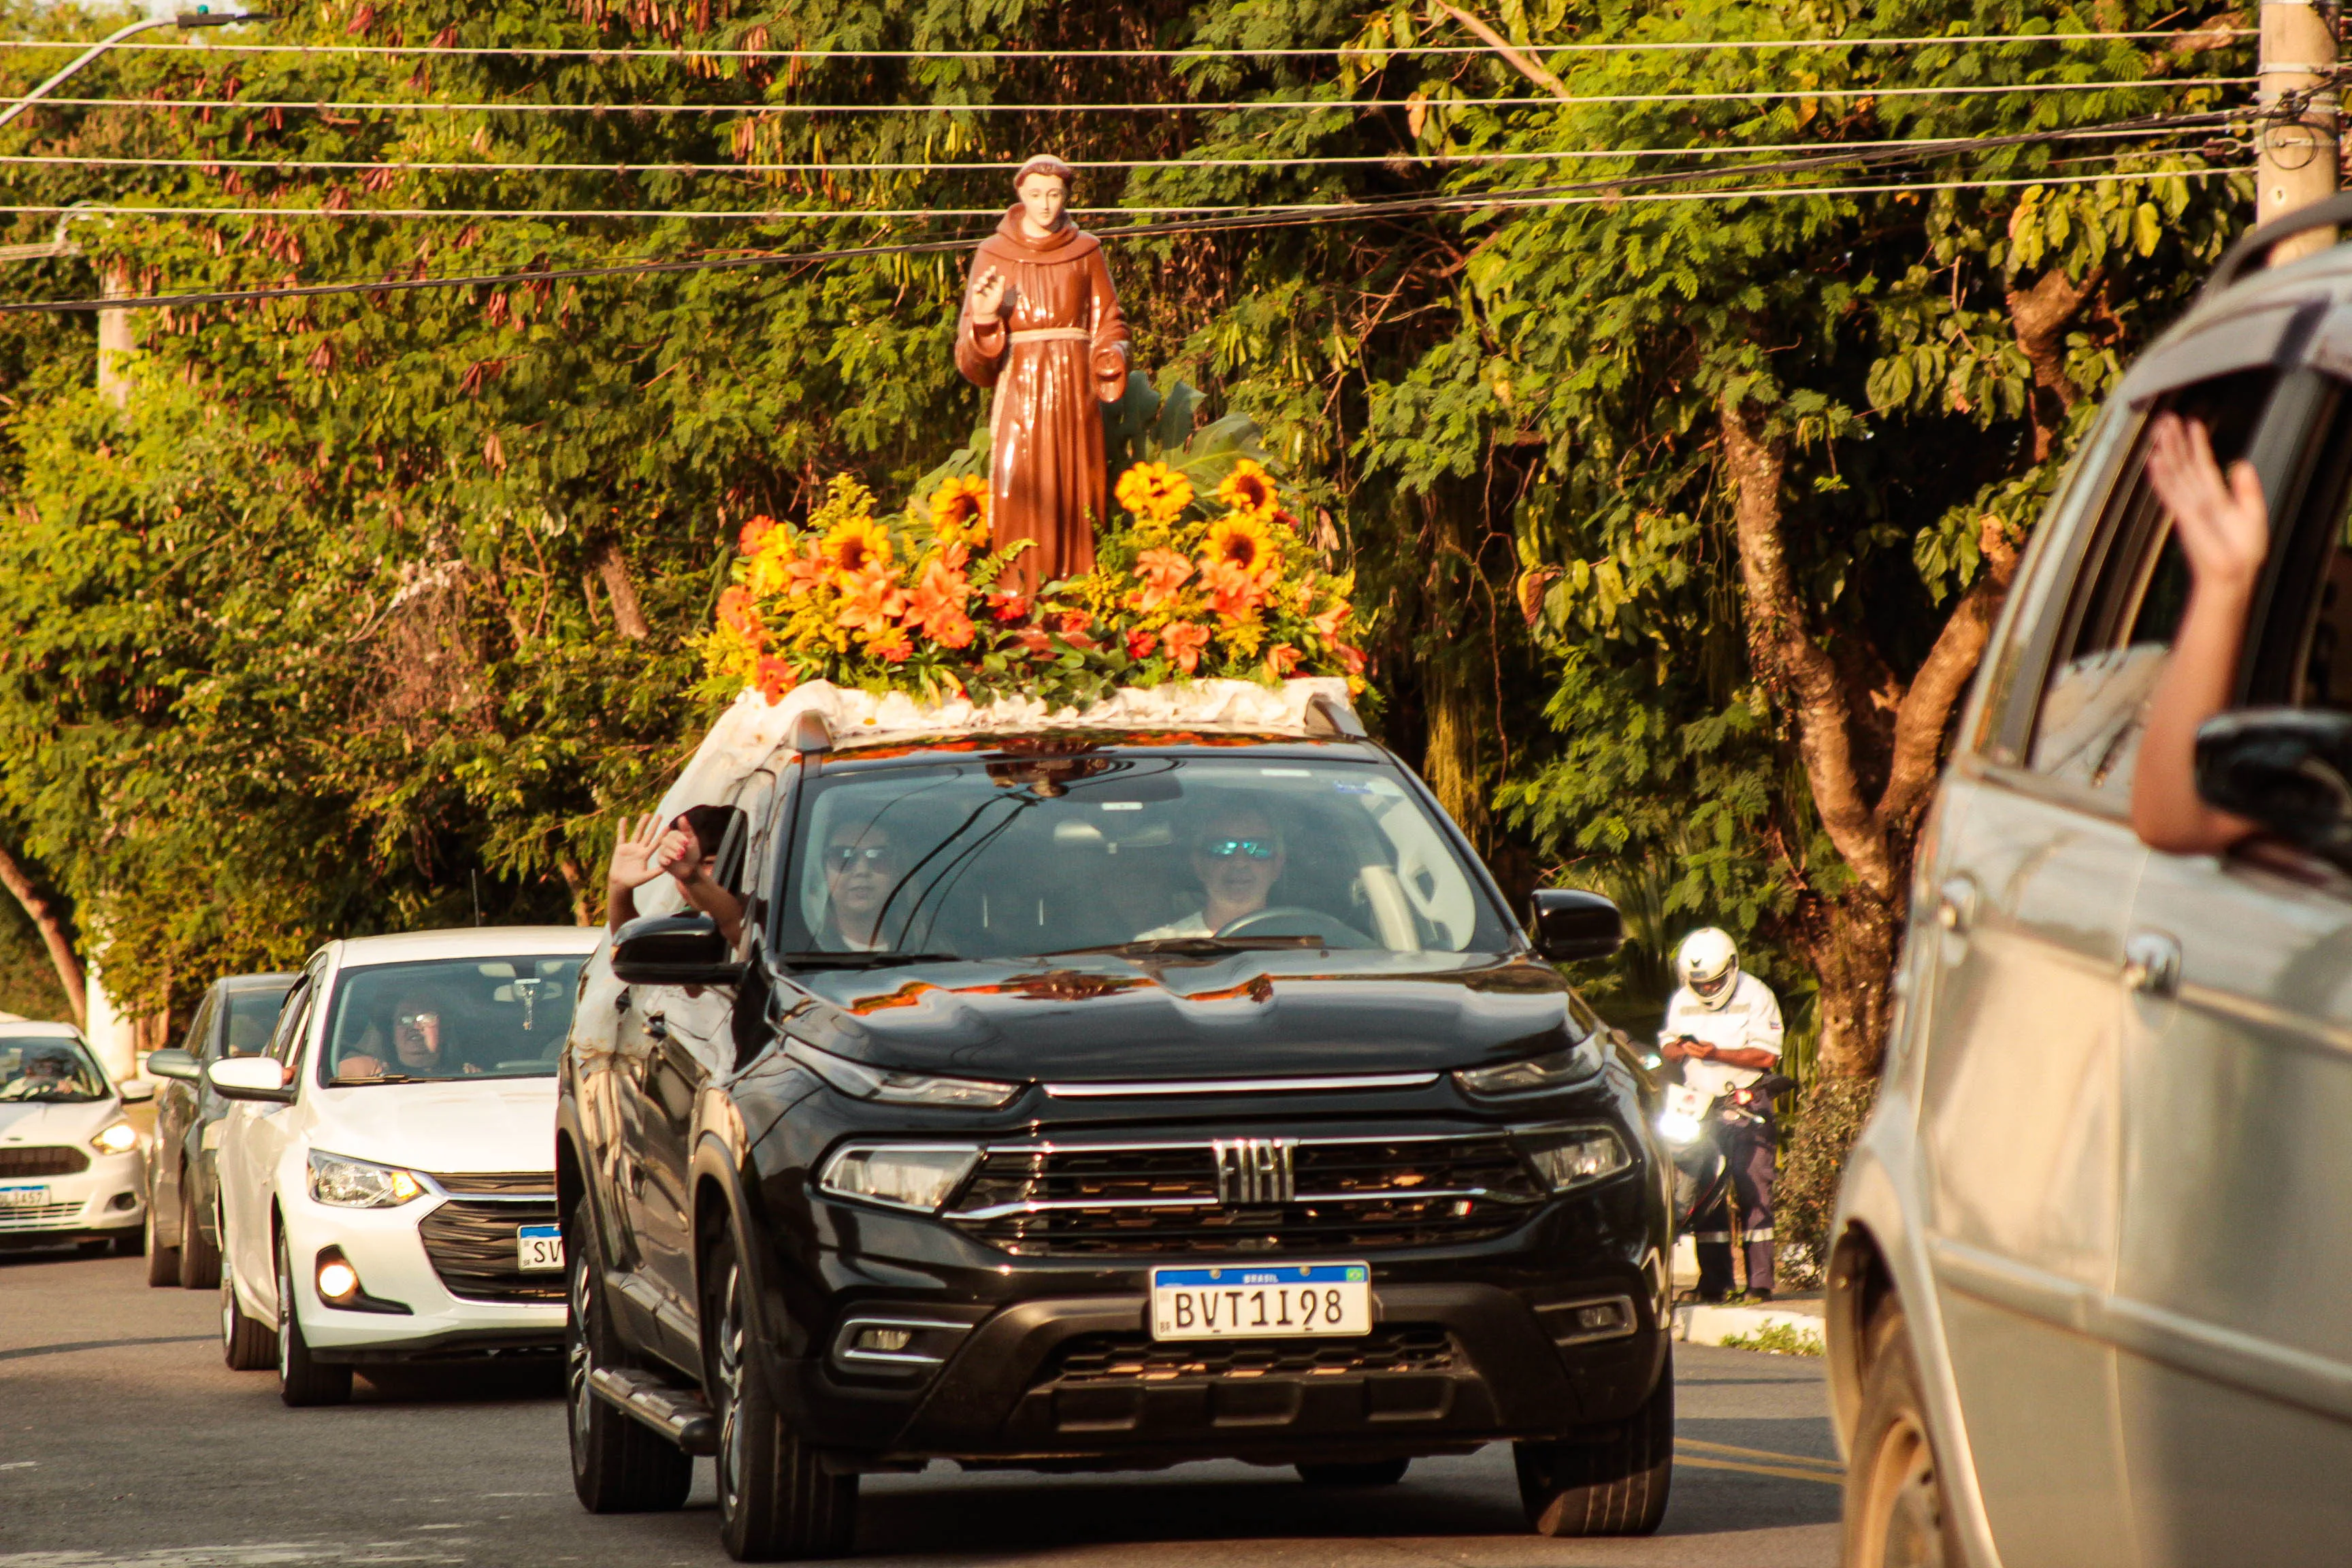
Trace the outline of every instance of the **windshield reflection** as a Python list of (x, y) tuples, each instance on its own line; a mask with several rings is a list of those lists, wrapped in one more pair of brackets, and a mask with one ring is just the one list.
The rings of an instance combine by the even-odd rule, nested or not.
[(470, 958), (373, 966), (346, 971), (337, 983), (320, 1081), (341, 1086), (490, 1077), (545, 1077), (555, 1073), (572, 1018), (583, 954), (487, 959)]

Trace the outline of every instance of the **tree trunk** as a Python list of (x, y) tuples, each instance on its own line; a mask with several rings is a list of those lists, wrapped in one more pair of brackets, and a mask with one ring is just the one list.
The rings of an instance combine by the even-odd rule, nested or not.
[(1905, 913), (1901, 901), (1888, 902), (1858, 885), (1840, 899), (1825, 902), (1819, 923), (1800, 937), (1800, 945), (1819, 977), (1817, 1070), (1822, 1077), (1874, 1078), (1881, 1060), (1890, 1019), (1891, 983), (1899, 952)]
[(62, 914), (46, 894), (42, 893), (14, 854), (0, 846), (0, 882), (14, 895), (41, 936), (69, 1006), (77, 1027), (86, 1026), (88, 1001), (84, 968), (75, 951)]
[(596, 546), (591, 561), (610, 598), (616, 628), (633, 639), (643, 640), (650, 636), (650, 627), (643, 611), (618, 541), (608, 537)]
[(570, 895), (572, 917), (576, 927), (590, 928), (601, 923), (601, 915), (594, 906), (595, 889), (588, 874), (574, 856), (565, 852), (558, 858), (557, 865)]

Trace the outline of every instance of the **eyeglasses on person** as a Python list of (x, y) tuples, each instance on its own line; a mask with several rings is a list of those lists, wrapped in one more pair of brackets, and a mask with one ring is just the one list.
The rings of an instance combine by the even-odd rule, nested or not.
[(1280, 851), (1280, 842), (1272, 838), (1248, 837), (1212, 837), (1200, 841), (1196, 851), (1202, 857), (1214, 859), (1228, 859), (1238, 856), (1259, 861), (1272, 860)]
[(888, 846), (842, 845), (828, 847), (825, 852), (825, 862), (837, 870), (846, 870), (861, 864), (877, 869), (890, 859), (892, 852)]

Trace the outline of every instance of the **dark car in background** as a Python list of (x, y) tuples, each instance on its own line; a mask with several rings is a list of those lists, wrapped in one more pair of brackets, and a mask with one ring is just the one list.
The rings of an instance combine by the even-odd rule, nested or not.
[(298, 976), (276, 973), (224, 977), (208, 988), (181, 1047), (152, 1053), (145, 1065), (146, 1076), (160, 1080), (152, 1131), (146, 1146), (148, 1283), (152, 1286), (179, 1285), (190, 1289), (215, 1289), (219, 1283), (219, 1240), (215, 1167), (217, 1125), (230, 1105), (202, 1075), (204, 1068), (226, 1058), (257, 1055), (267, 1047), (282, 1002)]

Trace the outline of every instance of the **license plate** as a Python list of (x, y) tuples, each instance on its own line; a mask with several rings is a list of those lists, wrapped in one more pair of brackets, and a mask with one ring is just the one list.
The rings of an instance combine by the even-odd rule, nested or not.
[(565, 1267), (560, 1226), (550, 1224), (520, 1226), (518, 1235), (519, 1268), (521, 1271), (556, 1271)]
[(0, 1208), (25, 1207), (46, 1205), (49, 1201), (49, 1190), (46, 1184), (0, 1186)]
[(1361, 1262), (1311, 1265), (1258, 1265), (1151, 1269), (1152, 1333), (1158, 1340), (1244, 1339), (1367, 1334), (1372, 1326), (1369, 1267)]

